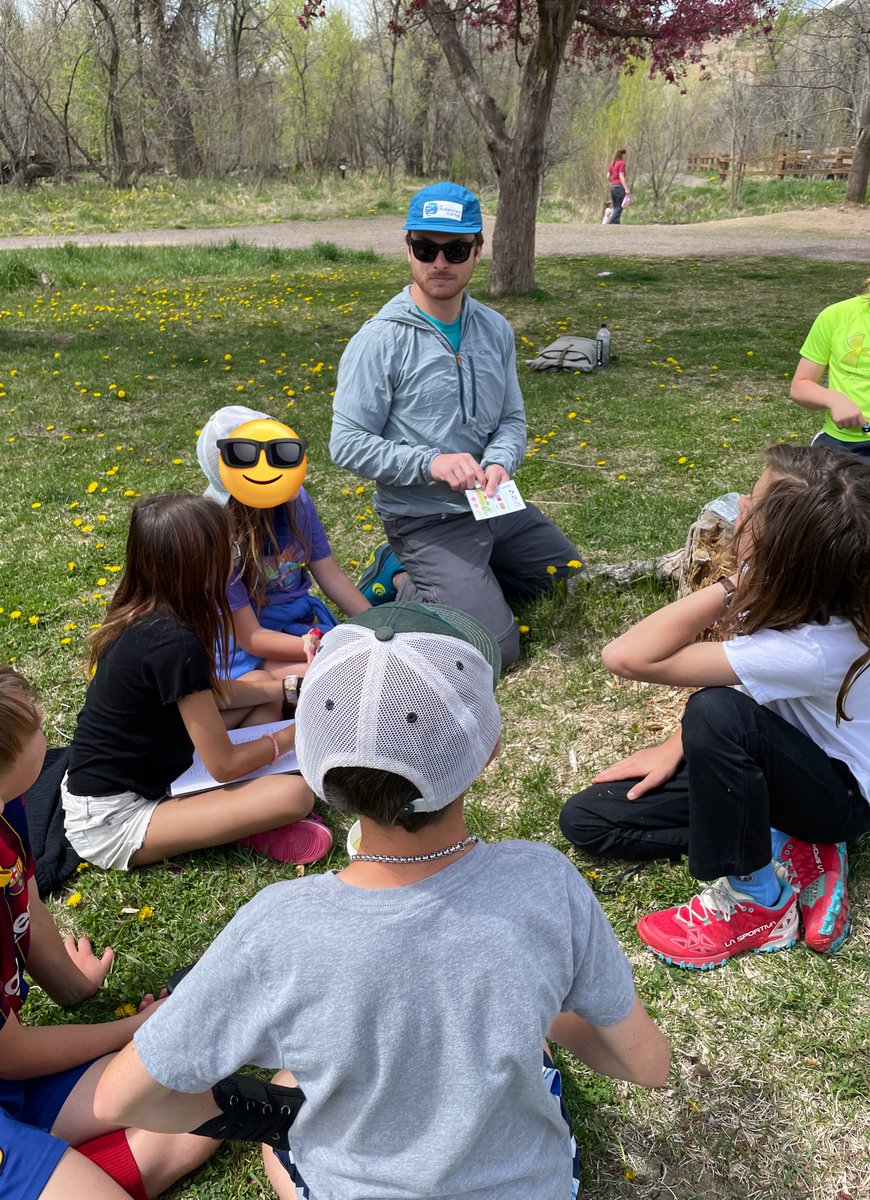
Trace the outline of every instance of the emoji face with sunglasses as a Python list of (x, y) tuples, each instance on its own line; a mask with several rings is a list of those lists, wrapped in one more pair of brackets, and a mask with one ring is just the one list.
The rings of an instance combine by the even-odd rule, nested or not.
[(256, 508), (272, 508), (288, 502), (295, 498), (303, 484), (307, 473), (307, 441), (299, 438), (290, 427), (270, 418), (249, 421), (241, 425), (228, 437), (217, 441), (220, 476), (228, 492), (243, 504)]

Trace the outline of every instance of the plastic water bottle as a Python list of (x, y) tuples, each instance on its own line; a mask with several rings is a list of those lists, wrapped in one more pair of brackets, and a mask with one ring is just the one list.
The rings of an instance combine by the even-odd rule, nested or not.
[(602, 323), (596, 336), (596, 365), (599, 367), (608, 367), (610, 359), (610, 352), (611, 334), (606, 323)]

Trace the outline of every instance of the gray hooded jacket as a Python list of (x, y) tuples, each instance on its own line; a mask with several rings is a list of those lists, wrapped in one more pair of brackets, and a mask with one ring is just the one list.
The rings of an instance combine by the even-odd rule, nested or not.
[(386, 304), (349, 342), (339, 365), (330, 448), (335, 463), (377, 483), (375, 505), (383, 517), (423, 516), (469, 511), (465, 496), (430, 478), (430, 464), (437, 454), (468, 452), (484, 467), (498, 463), (513, 477), (526, 449), (525, 413), (516, 373), (514, 335), (504, 317), (465, 294), (462, 307), (460, 353), (456, 354), (446, 337), (422, 315), (410, 296), (409, 287)]

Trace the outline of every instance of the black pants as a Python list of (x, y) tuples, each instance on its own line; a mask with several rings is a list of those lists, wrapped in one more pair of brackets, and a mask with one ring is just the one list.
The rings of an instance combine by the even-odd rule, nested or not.
[(642, 861), (664, 857), (675, 859), (688, 851), (690, 872), (703, 881), (729, 874), (749, 874), (771, 860), (770, 827), (806, 841), (832, 843), (851, 839), (870, 829), (870, 806), (844, 763), (828, 757), (810, 738), (782, 718), (731, 687), (703, 689), (689, 698), (681, 725), (685, 760), (672, 780), (633, 801), (625, 799), (636, 779), (593, 785), (572, 797), (561, 811), (560, 824), (564, 835), (575, 845), (593, 855)]
[(870, 440), (864, 441), (848, 441), (836, 438), (824, 432), (819, 432), (813, 439), (811, 445), (849, 452), (856, 454), (865, 459), (870, 459)]
[(611, 185), (611, 198), (612, 214), (609, 223), (614, 224), (621, 223), (622, 208), (622, 204), (626, 194), (625, 188), (620, 184)]

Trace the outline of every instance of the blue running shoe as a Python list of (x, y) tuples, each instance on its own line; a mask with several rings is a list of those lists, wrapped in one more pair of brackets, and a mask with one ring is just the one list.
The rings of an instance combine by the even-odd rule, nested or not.
[(375, 552), (372, 561), (366, 567), (358, 580), (357, 587), (374, 607), (396, 599), (397, 591), (393, 583), (394, 576), (404, 569), (388, 543), (382, 543)]

